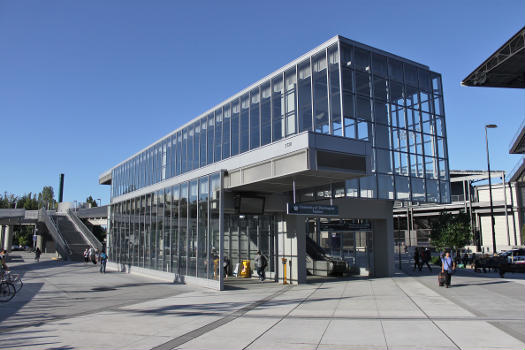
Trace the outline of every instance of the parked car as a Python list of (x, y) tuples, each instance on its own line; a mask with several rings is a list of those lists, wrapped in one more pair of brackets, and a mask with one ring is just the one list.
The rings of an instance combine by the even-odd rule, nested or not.
[(519, 248), (503, 252), (498, 255), (499, 259), (499, 263), (498, 270), (501, 277), (504, 277), (505, 273), (509, 272), (514, 273), (525, 273), (525, 248)]

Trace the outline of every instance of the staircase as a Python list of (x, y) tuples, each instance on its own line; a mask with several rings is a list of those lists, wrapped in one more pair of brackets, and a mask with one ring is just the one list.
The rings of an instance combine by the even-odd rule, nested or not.
[(90, 244), (86, 240), (81, 232), (77, 230), (77, 229), (73, 222), (66, 215), (54, 214), (53, 217), (55, 223), (56, 223), (58, 230), (62, 237), (66, 242), (70, 249), (69, 259), (76, 261), (83, 261), (83, 253), (85, 249), (90, 247)]

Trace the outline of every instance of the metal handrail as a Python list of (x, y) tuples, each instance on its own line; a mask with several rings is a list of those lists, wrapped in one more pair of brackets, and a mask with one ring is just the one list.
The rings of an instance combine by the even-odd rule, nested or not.
[(525, 120), (524, 118), (517, 130), (515, 134), (512, 138), (510, 143), (509, 144), (509, 149), (511, 148), (516, 141), (523, 128), (525, 127)]
[(64, 260), (67, 260), (72, 253), (71, 249), (60, 233), (57, 225), (54, 221), (51, 216), (50, 217), (45, 209), (41, 208), (39, 211), (39, 215), (38, 220), (44, 222), (50, 234), (53, 238), (56, 244), (57, 250)]
[(509, 173), (508, 178), (507, 180), (512, 178), (521, 166), (525, 161), (525, 158), (522, 158), (517, 162), (513, 168)]
[(103, 247), (101, 242), (99, 241), (89, 229), (71, 209), (68, 209), (66, 213), (67, 215), (71, 220), (77, 229), (84, 237), (90, 244), (92, 247), (101, 251)]

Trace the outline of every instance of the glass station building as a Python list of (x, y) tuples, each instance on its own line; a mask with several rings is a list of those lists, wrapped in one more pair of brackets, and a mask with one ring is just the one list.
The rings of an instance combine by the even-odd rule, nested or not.
[[(287, 258), (291, 283), (303, 283), (309, 274), (315, 274), (316, 260), (323, 259), (311, 251), (320, 246), (331, 257), (346, 261), (348, 268), (378, 276), (387, 276), (392, 273), (393, 257), (392, 205), (394, 201), (449, 203), (450, 199), (447, 145), (441, 76), (423, 65), (342, 37), (336, 36), (187, 123), (99, 176), (99, 183), (111, 185), (111, 209), (108, 247), (110, 260), (117, 268), (159, 275), (170, 279), (201, 284), (220, 289), (223, 285), (223, 258), (228, 257), (231, 263), (230, 274), (238, 262), (253, 259), (258, 249), (268, 257), (270, 278), (282, 279), (281, 258)], [(294, 215), (287, 212), (288, 204), (332, 205), (338, 208), (337, 215)]]

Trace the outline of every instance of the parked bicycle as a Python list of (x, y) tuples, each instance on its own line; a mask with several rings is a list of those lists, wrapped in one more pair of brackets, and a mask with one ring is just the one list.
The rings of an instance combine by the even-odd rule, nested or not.
[(0, 302), (6, 302), (12, 299), (16, 294), (23, 286), (22, 280), (19, 274), (15, 274), (2, 268), (0, 271)]

